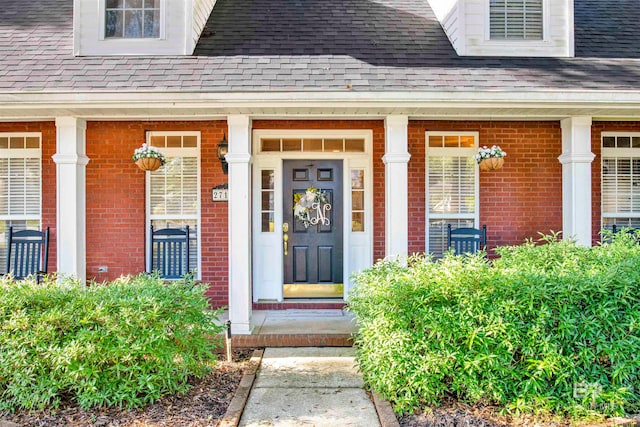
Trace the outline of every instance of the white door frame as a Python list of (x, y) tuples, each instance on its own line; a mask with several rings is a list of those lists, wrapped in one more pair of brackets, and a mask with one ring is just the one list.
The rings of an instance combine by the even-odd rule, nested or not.
[[(282, 236), (283, 160), (296, 159), (326, 159), (343, 161), (343, 225), (344, 229), (343, 246), (343, 282), (346, 295), (351, 286), (350, 277), (352, 273), (371, 266), (373, 262), (373, 215), (372, 166), (373, 132), (369, 130), (288, 130), (271, 129), (253, 131), (253, 150), (254, 155), (253, 168), (252, 204), (253, 272), (253, 302), (283, 302), (283, 243)], [(264, 138), (365, 138), (365, 153), (340, 152), (336, 153), (310, 152), (261, 152), (260, 141)], [(352, 232), (351, 227), (351, 170), (364, 170), (365, 194), (365, 223), (363, 232)], [(261, 175), (262, 170), (272, 170), (274, 174), (274, 230), (263, 232), (261, 216)]]

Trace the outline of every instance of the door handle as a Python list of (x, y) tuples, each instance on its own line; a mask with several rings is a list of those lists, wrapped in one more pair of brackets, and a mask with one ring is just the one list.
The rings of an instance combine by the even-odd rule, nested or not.
[(285, 232), (283, 237), (282, 235), (282, 239), (284, 242), (284, 256), (287, 256), (288, 254), (287, 248), (289, 245), (288, 243), (289, 239), (289, 235), (286, 233)]
[(284, 255), (287, 256), (288, 254), (288, 241), (289, 237), (287, 233), (289, 228), (289, 227), (288, 223), (284, 222), (282, 227), (283, 231), (283, 237)]

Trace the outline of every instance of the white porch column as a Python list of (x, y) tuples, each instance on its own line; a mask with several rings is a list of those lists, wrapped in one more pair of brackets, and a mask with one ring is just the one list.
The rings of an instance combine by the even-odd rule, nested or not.
[(56, 188), (57, 200), (56, 204), (57, 228), (57, 271), (61, 274), (73, 276), (81, 281), (86, 281), (86, 166), (89, 160), (86, 154), (86, 121), (75, 117), (57, 117), (56, 122), (56, 154), (52, 157), (56, 165)]
[(227, 117), (229, 136), (229, 145), (226, 159), (229, 165), (228, 181), (229, 185), (229, 210), (228, 214), (229, 234), (229, 318), (231, 322), (233, 334), (251, 334), (253, 326), (252, 321), (251, 250), (251, 205), (250, 200), (251, 178), (251, 153), (250, 134), (251, 124), (249, 116), (243, 115), (233, 115)]
[(558, 160), (562, 163), (563, 225), (563, 236), (567, 238), (572, 237), (579, 245), (591, 246), (592, 236), (592, 188), (591, 163), (595, 157), (591, 150), (591, 130), (592, 118), (587, 116), (578, 116), (561, 120), (562, 138), (562, 153)]
[(385, 164), (385, 256), (390, 258), (399, 257), (405, 257), (408, 253), (408, 162), (410, 158), (408, 151), (408, 116), (393, 115), (385, 117), (385, 153), (382, 159)]

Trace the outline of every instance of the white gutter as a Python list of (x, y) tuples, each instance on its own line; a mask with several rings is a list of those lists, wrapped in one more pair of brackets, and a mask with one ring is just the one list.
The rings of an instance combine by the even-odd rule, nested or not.
[(342, 106), (346, 105), (377, 107), (436, 107), (443, 108), (464, 106), (468, 108), (497, 107), (515, 108), (560, 107), (640, 108), (640, 91), (568, 91), (554, 90), (532, 91), (424, 91), (362, 92), (355, 90), (338, 91), (258, 92), (61, 92), (0, 92), (0, 108), (32, 108), (36, 107), (75, 108), (89, 107), (96, 108), (107, 108), (116, 105), (128, 107), (163, 108), (171, 107), (190, 108), (200, 108), (210, 105), (218, 107), (290, 107), (294, 106), (319, 107), (326, 107), (331, 104)]

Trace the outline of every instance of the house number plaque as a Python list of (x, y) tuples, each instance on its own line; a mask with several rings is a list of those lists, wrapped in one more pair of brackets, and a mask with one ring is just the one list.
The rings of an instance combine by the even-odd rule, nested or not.
[(216, 202), (219, 201), (228, 201), (228, 185), (226, 184), (222, 184), (212, 189), (212, 201)]

